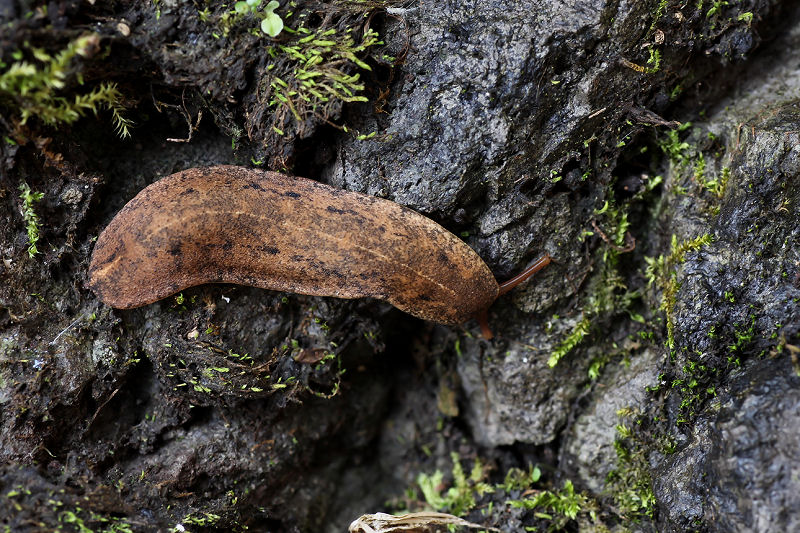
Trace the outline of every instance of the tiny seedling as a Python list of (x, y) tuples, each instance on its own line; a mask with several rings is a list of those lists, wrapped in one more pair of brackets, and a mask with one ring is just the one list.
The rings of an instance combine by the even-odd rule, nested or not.
[(267, 5), (264, 12), (264, 18), (262, 19), (261, 26), (262, 31), (271, 37), (276, 37), (282, 31), (284, 24), (280, 16), (274, 13), (274, 10), (279, 7), (279, 3), (275, 0), (271, 0)]
[(272, 38), (276, 37), (280, 34), (284, 27), (283, 21), (279, 15), (274, 12), (280, 5), (278, 1), (272, 0), (265, 6), (263, 12), (259, 11), (262, 0), (243, 0), (235, 3), (234, 8), (235, 12), (240, 15), (252, 14), (257, 15), (262, 17), (261, 24), (261, 30)]

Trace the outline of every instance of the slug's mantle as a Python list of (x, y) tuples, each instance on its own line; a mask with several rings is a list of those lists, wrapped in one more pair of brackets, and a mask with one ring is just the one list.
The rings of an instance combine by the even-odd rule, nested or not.
[(338, 189), (303, 178), (233, 166), (188, 169), (169, 176), (143, 189), (116, 216), (98, 238), (89, 267), (89, 286), (103, 302), (113, 307), (126, 309), (146, 305), (192, 286), (216, 282), (240, 284), (275, 290), (342, 298), (372, 297), (381, 299), (414, 316), (442, 324), (459, 324), (489, 308), (501, 290), (487, 265), (469, 246), (432, 220), (391, 201)]

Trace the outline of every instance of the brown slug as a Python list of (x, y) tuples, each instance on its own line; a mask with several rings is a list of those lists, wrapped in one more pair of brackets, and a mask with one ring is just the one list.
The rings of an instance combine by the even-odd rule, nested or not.
[(310, 180), (276, 173), (233, 166), (188, 169), (166, 177), (144, 189), (121, 210), (97, 239), (89, 268), (89, 287), (109, 306), (125, 309), (143, 306), (193, 286), (215, 282), (240, 284), (281, 291), (342, 298), (374, 297), (417, 317), (452, 326), (477, 316), (486, 337), (492, 337), (485, 323), (486, 311), (496, 298), (550, 263), (548, 254), (515, 278), (499, 286), (486, 264), (469, 246), (434, 221), (391, 201), (335, 188)]

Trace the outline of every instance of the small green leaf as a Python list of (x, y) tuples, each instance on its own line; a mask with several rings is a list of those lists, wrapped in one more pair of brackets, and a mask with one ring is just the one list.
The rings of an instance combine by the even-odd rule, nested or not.
[[(280, 34), (284, 27), (284, 24), (281, 17), (269, 10), (261, 23), (261, 30), (273, 38)], [(273, 1), (269, 5), (278, 3)]]

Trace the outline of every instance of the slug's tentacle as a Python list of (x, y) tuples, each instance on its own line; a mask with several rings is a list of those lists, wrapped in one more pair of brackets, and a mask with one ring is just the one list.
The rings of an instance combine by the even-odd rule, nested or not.
[(551, 263), (552, 257), (548, 254), (546, 254), (528, 267), (521, 273), (511, 279), (504, 282), (499, 285), (498, 297), (505, 294), (537, 273)]
[(479, 325), (483, 338), (487, 340), (491, 340), (494, 336), (489, 325), (488, 320), (488, 308), (477, 313), (475, 317)]

